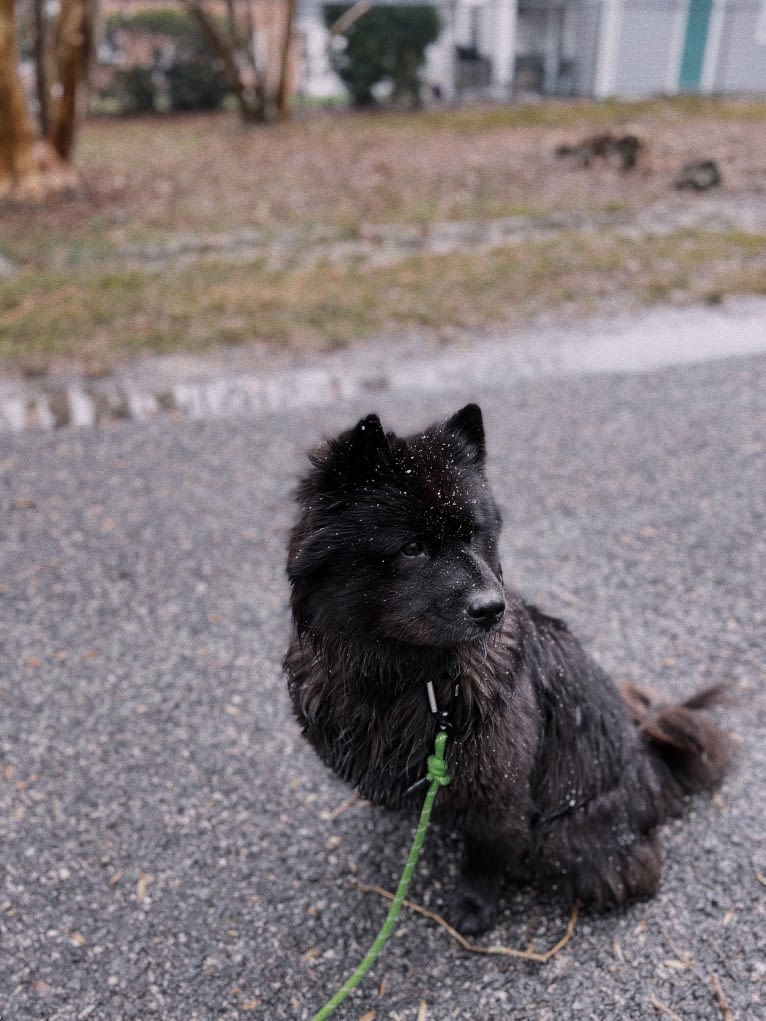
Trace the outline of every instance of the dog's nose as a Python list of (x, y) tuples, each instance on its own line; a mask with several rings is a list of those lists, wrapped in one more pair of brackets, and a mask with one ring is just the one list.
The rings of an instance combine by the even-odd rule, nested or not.
[(468, 600), (467, 611), (470, 617), (481, 627), (488, 629), (498, 623), (504, 614), (505, 603), (503, 595), (493, 591), (479, 591), (472, 594)]

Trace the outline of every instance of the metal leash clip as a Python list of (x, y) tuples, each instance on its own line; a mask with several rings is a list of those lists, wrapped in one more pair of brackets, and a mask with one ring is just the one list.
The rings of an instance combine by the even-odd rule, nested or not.
[(455, 681), (453, 687), (449, 704), (447, 708), (442, 709), (438, 705), (433, 681), (426, 681), (426, 689), (430, 710), (437, 720), (440, 730), (452, 730), (454, 725), (452, 719), (452, 713), (458, 697), (460, 688), (459, 681)]
[[(452, 688), (449, 705), (445, 708), (440, 708), (437, 701), (435, 689), (433, 681), (426, 681), (426, 689), (429, 707), (432, 715), (436, 718), (440, 732), (454, 731), (454, 723), (452, 719), (453, 711), (459, 695), (460, 686), (459, 681), (455, 681)], [(406, 796), (427, 783), (429, 777), (423, 776), (404, 791)]]

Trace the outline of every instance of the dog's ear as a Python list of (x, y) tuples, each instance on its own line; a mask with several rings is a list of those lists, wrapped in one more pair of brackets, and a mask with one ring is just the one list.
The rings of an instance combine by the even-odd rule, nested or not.
[(454, 414), (445, 424), (446, 429), (464, 440), (474, 454), (479, 463), (484, 463), (486, 456), (486, 449), (485, 434), (481, 409), (476, 403), (470, 403)]
[(383, 430), (379, 417), (375, 414), (369, 414), (353, 427), (323, 445), (311, 455), (311, 460), (318, 472), (314, 477), (314, 481), (320, 491), (333, 492), (345, 483), (372, 480), (381, 466), (387, 462), (390, 451), (389, 439)]
[(356, 452), (362, 454), (379, 451), (388, 447), (388, 442), (378, 415), (373, 413), (360, 420), (353, 429), (341, 435), (340, 440), (346, 439), (347, 445)]
[(353, 428), (343, 433), (330, 443), (331, 457), (341, 472), (354, 478), (367, 477), (370, 468), (380, 464), (386, 457), (390, 449), (388, 439), (376, 414), (369, 414), (358, 422)]

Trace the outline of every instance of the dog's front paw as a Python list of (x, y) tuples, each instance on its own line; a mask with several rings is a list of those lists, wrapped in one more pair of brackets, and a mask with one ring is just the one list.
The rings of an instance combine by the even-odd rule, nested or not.
[(449, 919), (452, 926), (464, 936), (476, 936), (493, 927), (497, 916), (497, 900), (489, 900), (472, 891), (463, 890), (458, 893), (453, 900), (449, 912)]

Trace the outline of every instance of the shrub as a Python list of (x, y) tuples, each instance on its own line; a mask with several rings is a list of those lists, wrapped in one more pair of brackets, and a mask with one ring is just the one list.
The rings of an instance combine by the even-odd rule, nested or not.
[(202, 110), (213, 110), (221, 107), (227, 91), (227, 87), (220, 62), (213, 59), (209, 54), (191, 51), (178, 53), (175, 59), (165, 72), (169, 95), (170, 108), (175, 111)]
[(190, 15), (171, 8), (157, 8), (155, 9), (146, 9), (124, 14), (110, 14), (106, 20), (106, 32), (110, 33), (119, 30), (157, 34), (176, 40), (202, 39), (202, 35), (197, 22)]
[[(331, 60), (334, 68), (348, 89), (354, 103), (360, 107), (375, 104), (374, 86), (387, 81), (391, 83), (393, 100), (403, 100), (416, 105), (420, 102), (420, 70), (424, 62), (426, 47), (438, 38), (441, 26), (438, 11), (431, 5), (394, 5), (374, 7), (359, 18), (348, 30), (346, 47), (341, 50), (332, 49)], [(351, 5), (332, 4), (324, 6), (324, 18), (326, 26), (331, 27)]]
[(119, 103), (120, 111), (124, 113), (138, 114), (154, 112), (156, 108), (155, 103), (155, 88), (152, 69), (141, 65), (137, 65), (118, 72), (114, 77), (113, 89)]
[(107, 37), (117, 37), (117, 32), (150, 37), (155, 43), (151, 63), (137, 63), (113, 75), (112, 91), (123, 113), (141, 113), (160, 110), (182, 111), (220, 108), (227, 93), (227, 85), (221, 62), (210, 50), (208, 43), (197, 21), (185, 13), (169, 8), (138, 10), (131, 14), (110, 16), (107, 21)]

